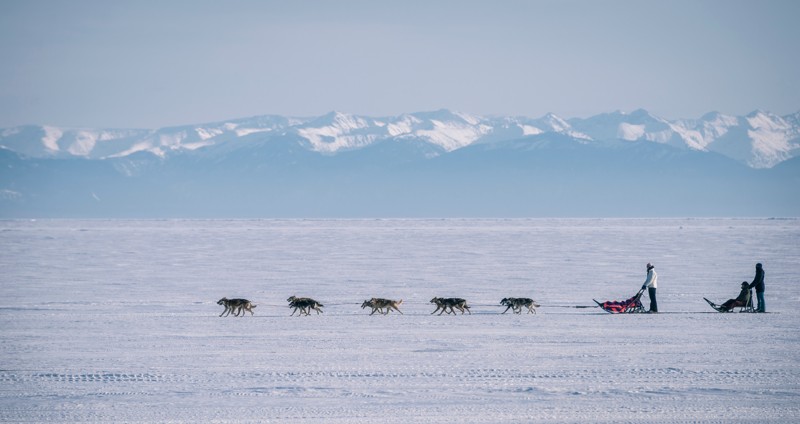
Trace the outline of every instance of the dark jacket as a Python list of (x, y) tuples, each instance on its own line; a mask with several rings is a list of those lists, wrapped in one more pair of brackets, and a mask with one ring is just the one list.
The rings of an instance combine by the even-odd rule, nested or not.
[(757, 293), (763, 293), (765, 290), (765, 286), (764, 279), (765, 275), (764, 271), (762, 267), (756, 267), (756, 272), (755, 277), (753, 281), (749, 286), (749, 288), (755, 288)]

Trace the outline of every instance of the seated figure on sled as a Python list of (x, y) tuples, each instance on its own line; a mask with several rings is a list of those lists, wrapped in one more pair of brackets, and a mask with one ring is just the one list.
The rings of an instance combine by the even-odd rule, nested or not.
[(741, 285), (741, 293), (734, 299), (729, 299), (721, 305), (717, 305), (705, 298), (704, 298), (710, 305), (713, 308), (719, 312), (729, 312), (738, 307), (744, 308), (749, 312), (752, 307), (751, 294), (748, 282), (743, 282)]

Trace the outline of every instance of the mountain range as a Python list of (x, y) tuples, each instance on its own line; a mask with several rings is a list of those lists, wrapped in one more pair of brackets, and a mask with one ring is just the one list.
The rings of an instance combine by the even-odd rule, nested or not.
[(443, 110), (377, 118), (332, 112), (321, 117), (299, 118), (276, 116), (262, 116), (212, 123), (155, 129), (80, 129), (45, 126), (24, 126), (0, 130), (0, 146), (29, 157), (44, 158), (82, 157), (92, 159), (103, 159), (127, 156), (139, 152), (149, 152), (161, 157), (180, 152), (227, 144), (234, 148), (252, 141), (280, 137), (295, 137), (309, 150), (329, 154), (366, 147), (379, 141), (412, 139), (422, 141), (444, 152), (449, 152), (474, 144), (515, 139), (546, 133), (557, 133), (588, 142), (615, 140), (647, 141), (700, 151), (719, 153), (754, 168), (769, 168), (800, 154), (800, 112), (782, 117), (760, 110), (740, 117), (711, 112), (698, 119), (667, 120), (640, 109), (631, 113), (613, 112), (586, 118), (563, 119), (552, 114), (536, 119), (520, 117), (484, 117)]
[(23, 126), (0, 130), (0, 217), (365, 217), (402, 216), (797, 216), (800, 210), (796, 187), (800, 179), (800, 113), (781, 117), (761, 110), (737, 117), (714, 112), (697, 119), (667, 120), (640, 109), (630, 113), (616, 112), (585, 118), (564, 119), (550, 113), (540, 118), (478, 116), (446, 110), (405, 114), (391, 117), (369, 117), (334, 112), (318, 117), (259, 116), (212, 123), (153, 129), (81, 129), (46, 126)]

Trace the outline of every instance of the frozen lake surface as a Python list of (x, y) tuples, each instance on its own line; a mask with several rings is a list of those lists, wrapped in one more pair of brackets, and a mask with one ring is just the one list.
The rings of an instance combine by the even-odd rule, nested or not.
[[(792, 423), (800, 421), (800, 219), (625, 219), (448, 220), (0, 221), (0, 422), (266, 422), (319, 423), (390, 422), (714, 423), (751, 422)], [(709, 308), (702, 297), (720, 302), (737, 295), (741, 281), (752, 281), (756, 261), (765, 264), (768, 314), (718, 314)], [(592, 300), (620, 300), (632, 296), (644, 282), (646, 262), (657, 265), (660, 314), (611, 315), (592, 307)], [(471, 304), (473, 315), (431, 316), (431, 297), (464, 297)], [(254, 317), (219, 318), (218, 298), (246, 297), (257, 304)], [(542, 304), (537, 315), (500, 315), (499, 300), (506, 296), (532, 297)], [(326, 305), (322, 316), (290, 317), (285, 299), (291, 295), (314, 297)], [(359, 304), (370, 296), (403, 299), (403, 315), (371, 316)]]

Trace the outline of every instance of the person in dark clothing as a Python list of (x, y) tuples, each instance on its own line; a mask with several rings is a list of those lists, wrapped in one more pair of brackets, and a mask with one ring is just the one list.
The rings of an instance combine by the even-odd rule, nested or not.
[(736, 307), (741, 307), (746, 306), (749, 300), (750, 294), (750, 289), (749, 285), (746, 281), (742, 282), (740, 294), (734, 299), (730, 299), (721, 305), (720, 304), (720, 309), (722, 309), (726, 312)]
[(765, 312), (765, 303), (764, 298), (765, 284), (764, 280), (765, 274), (761, 263), (756, 263), (756, 273), (754, 279), (750, 285), (749, 283), (749, 289), (755, 288), (758, 301), (758, 305), (756, 311), (761, 313)]

